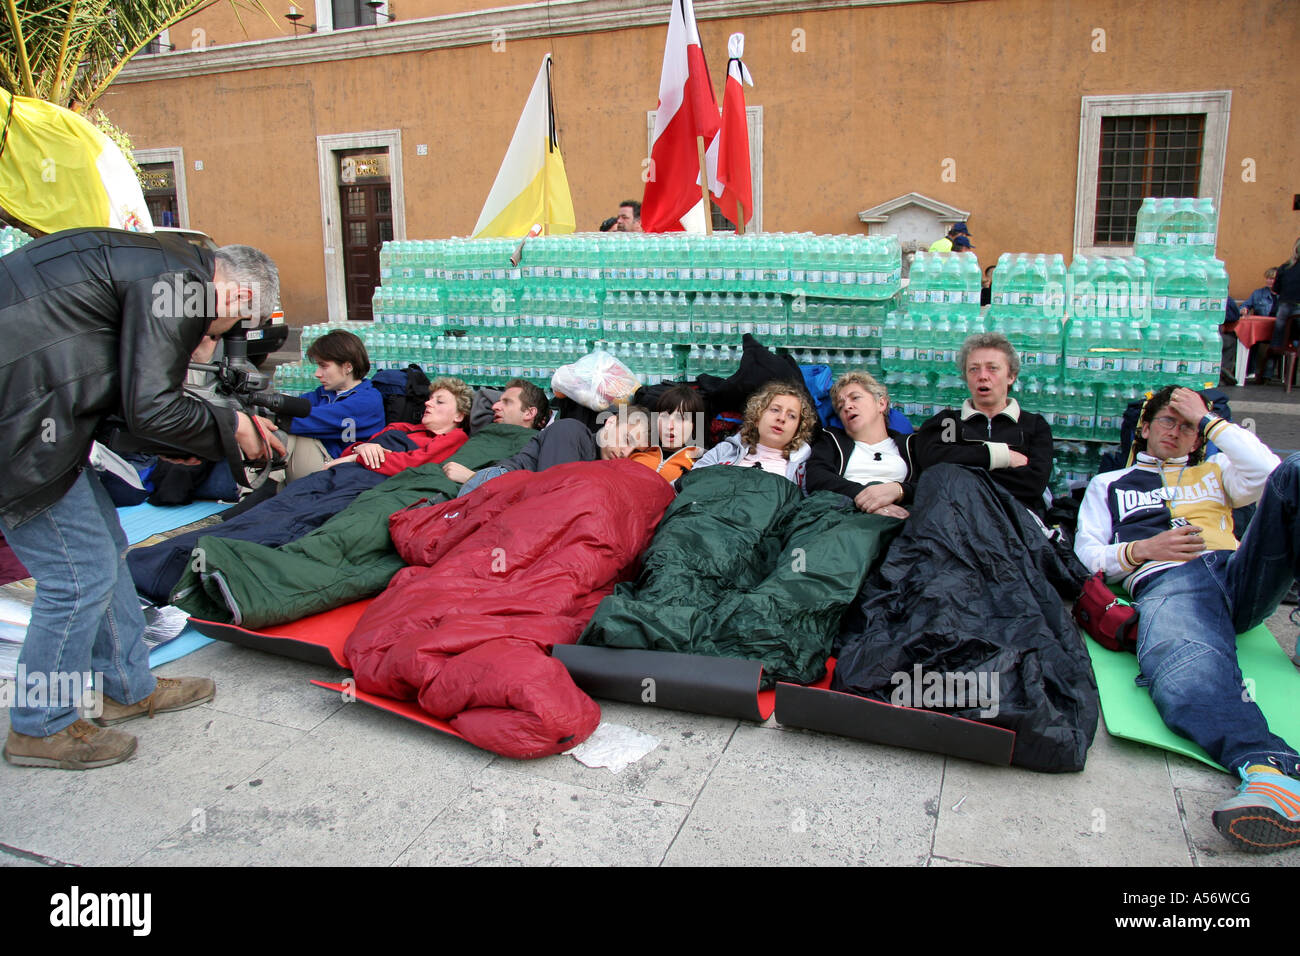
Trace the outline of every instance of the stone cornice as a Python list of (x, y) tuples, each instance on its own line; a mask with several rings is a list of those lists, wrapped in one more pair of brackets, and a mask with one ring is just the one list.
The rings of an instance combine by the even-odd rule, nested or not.
[[(488, 44), (496, 38), (511, 40), (602, 32), (667, 24), (670, 7), (662, 2), (650, 4), (636, 0), (554, 0), (550, 2), (511, 6), (359, 28), (266, 39), (198, 49), (183, 49), (178, 35), (176, 51), (136, 58), (121, 71), (114, 85), (263, 68)], [(928, 0), (733, 0), (698, 0), (695, 5), (697, 21), (740, 18), (856, 7), (886, 6), (924, 2)]]

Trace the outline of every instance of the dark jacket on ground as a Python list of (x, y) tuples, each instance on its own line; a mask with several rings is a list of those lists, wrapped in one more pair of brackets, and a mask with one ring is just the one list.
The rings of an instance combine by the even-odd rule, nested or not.
[[(808, 492), (829, 491), (855, 498), (866, 486), (843, 477), (856, 443), (843, 429), (828, 426), (813, 443), (812, 454), (807, 467), (806, 484)], [(887, 437), (893, 439), (908, 469), (908, 474), (900, 483), (904, 492), (900, 504), (907, 505), (912, 501), (919, 472), (911, 446), (914, 435), (906, 435), (887, 429)]]
[[(926, 421), (914, 436), (913, 453), (921, 472), (943, 461), (987, 470), (994, 481), (1041, 518), (1045, 513), (1043, 494), (1050, 478), (1053, 459), (1053, 441), (1050, 427), (1042, 417), (1021, 409), (1015, 399), (1011, 399), (1007, 408), (990, 419), (974, 408), (968, 399), (960, 409), (946, 409)], [(1028, 457), (1028, 465), (1016, 468), (1008, 467), (1009, 451), (1020, 452)]]
[(4, 424), (0, 431), (0, 513), (11, 524), (21, 524), (62, 498), (85, 466), (95, 431), (106, 415), (122, 414), (131, 432), (213, 461), (236, 453), (234, 411), (208, 405), (183, 390), (188, 362), (213, 318), (205, 311), (209, 295), (186, 296), (186, 289), (207, 289), (216, 265), (211, 253), (171, 237), (104, 229), (61, 231), (0, 257), (0, 393), (4, 398)]

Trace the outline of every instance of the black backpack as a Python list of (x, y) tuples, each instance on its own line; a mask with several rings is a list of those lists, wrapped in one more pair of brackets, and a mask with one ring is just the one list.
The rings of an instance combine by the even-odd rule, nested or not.
[(398, 423), (417, 424), (421, 421), (430, 392), (430, 380), (420, 366), (413, 364), (402, 370), (385, 370), (377, 372), (372, 376), (372, 383), (383, 397), (386, 424)]

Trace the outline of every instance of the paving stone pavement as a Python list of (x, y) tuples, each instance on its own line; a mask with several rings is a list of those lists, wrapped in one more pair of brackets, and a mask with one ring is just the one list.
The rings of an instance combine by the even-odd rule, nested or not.
[[(1294, 866), (1294, 853), (1259, 857), (1237, 853), (1212, 829), (1208, 814), (1232, 789), (1227, 775), (1180, 756), (1098, 733), (1083, 773), (1041, 775), (783, 727), (605, 702), (603, 718), (654, 735), (660, 745), (618, 774), (583, 766), (568, 755), (523, 762), (494, 756), (465, 743), (312, 686), (310, 679), (338, 680), (340, 672), (217, 642), (156, 671), (161, 675), (204, 674), (216, 678), (219, 693), (211, 704), (126, 725), (140, 739), (138, 754), (122, 765), (81, 773), (0, 766), (0, 865), (432, 865), (1021, 865)], [(1287, 653), (1294, 651), (1295, 631), (1284, 606), (1269, 622)], [(0, 711), (0, 735), (8, 731), (7, 712)]]

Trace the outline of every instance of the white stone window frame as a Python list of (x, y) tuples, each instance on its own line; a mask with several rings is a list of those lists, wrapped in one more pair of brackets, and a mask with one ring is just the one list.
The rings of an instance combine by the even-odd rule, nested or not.
[(1198, 192), (1198, 198), (1213, 198), (1216, 210), (1220, 210), (1231, 99), (1231, 90), (1177, 93), (1082, 96), (1074, 231), (1074, 255), (1133, 255), (1133, 246), (1095, 245), (1095, 227), (1102, 118), (1112, 116), (1135, 116), (1205, 114), (1205, 121)]
[(161, 148), (135, 149), (132, 152), (137, 165), (169, 163), (173, 166), (174, 183), (176, 191), (179, 228), (191, 229), (186, 184), (186, 168), (182, 147), (166, 147)]
[(330, 322), (347, 319), (346, 273), (342, 230), (337, 151), (367, 148), (388, 148), (389, 174), (392, 207), (393, 241), (404, 240), (406, 236), (401, 130), (392, 129), (318, 136), (318, 180), (321, 198), (324, 261), (328, 315)]
[[(746, 114), (750, 153), (753, 207), (751, 220), (746, 223), (746, 232), (763, 232), (763, 107), (759, 105), (746, 105)], [(646, 158), (650, 156), (655, 124), (655, 110), (647, 111)]]

